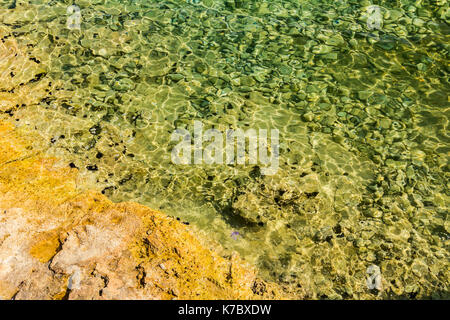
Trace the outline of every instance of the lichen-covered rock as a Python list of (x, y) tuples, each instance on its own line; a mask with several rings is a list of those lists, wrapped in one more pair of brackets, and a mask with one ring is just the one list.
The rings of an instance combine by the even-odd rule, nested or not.
[(75, 169), (60, 165), (57, 159), (46, 158), (39, 154), (39, 144), (19, 135), (13, 125), (3, 122), (0, 126), (0, 296), (4, 299), (227, 299), (288, 298), (276, 285), (259, 280), (254, 270), (233, 253), (230, 257), (223, 257), (208, 248), (206, 244), (197, 239), (187, 227), (175, 219), (136, 203), (114, 203), (95, 191), (84, 191), (86, 184)]

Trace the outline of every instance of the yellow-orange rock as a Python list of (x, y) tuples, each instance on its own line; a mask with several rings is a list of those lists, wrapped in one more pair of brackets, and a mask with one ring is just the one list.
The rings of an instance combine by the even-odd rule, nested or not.
[[(225, 257), (210, 249), (211, 245), (192, 234), (192, 229), (161, 213), (135, 203), (113, 203), (100, 193), (93, 191), (87, 180), (61, 160), (44, 156), (45, 147), (38, 138), (26, 129), (17, 128), (9, 121), (0, 119), (0, 299), (260, 299), (272, 299), (293, 298), (274, 284), (266, 282), (258, 278), (254, 269), (245, 263), (235, 254)], [(0, 26), (0, 111), (10, 113), (16, 109), (35, 105), (52, 90), (50, 82), (40, 78), (48, 61), (37, 62), (38, 57), (31, 59), (13, 37), (11, 30), (4, 26)]]
[(85, 191), (85, 186), (76, 169), (71, 169), (56, 159), (46, 158), (39, 151), (39, 141), (30, 140), (7, 122), (0, 122), (0, 297), (4, 299), (230, 299), (275, 299), (290, 298), (277, 285), (265, 282), (257, 277), (255, 270), (246, 264), (236, 254), (226, 258), (211, 250), (194, 236), (188, 227), (162, 213), (134, 203), (114, 203), (95, 191)]

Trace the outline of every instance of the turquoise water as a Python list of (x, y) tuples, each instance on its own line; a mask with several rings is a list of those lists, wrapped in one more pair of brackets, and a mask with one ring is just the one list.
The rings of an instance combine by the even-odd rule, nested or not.
[[(18, 125), (29, 125), (48, 141), (48, 153), (61, 156), (94, 180), (96, 186), (115, 201), (137, 201), (175, 216), (223, 246), (225, 254), (235, 249), (246, 260), (256, 265), (264, 277), (294, 288), (309, 298), (448, 298), (449, 274), (449, 135), (449, 5), (444, 1), (223, 1), (203, 0), (181, 1), (74, 1), (81, 11), (80, 30), (66, 28), (68, 1), (0, 1), (0, 22), (43, 70), (35, 82), (50, 81), (49, 91), (37, 102), (12, 108), (2, 116), (16, 118)], [(192, 131), (195, 120), (202, 121), (205, 129), (278, 129), (280, 136), (280, 168), (274, 176), (263, 176), (259, 165), (176, 165), (171, 162), (171, 135), (178, 127)], [(380, 266), (383, 282), (381, 290), (370, 290), (366, 284), (366, 269), (372, 265)], [(378, 5), (381, 21), (374, 25), (367, 12), (370, 5)]]

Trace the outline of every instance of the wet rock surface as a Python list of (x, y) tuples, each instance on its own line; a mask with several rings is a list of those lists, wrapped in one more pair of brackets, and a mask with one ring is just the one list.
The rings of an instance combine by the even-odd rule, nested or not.
[[(312, 298), (448, 298), (449, 225), (448, 104), (448, 38), (449, 6), (447, 1), (378, 1), (382, 23), (378, 26), (367, 11), (371, 1), (132, 1), (79, 1), (83, 18), (81, 30), (67, 30), (66, 3), (37, 1), (2, 2), (0, 15), (3, 48), (21, 47), (23, 54), (17, 56), (26, 73), (2, 59), (2, 95), (1, 115), (49, 142), (44, 151), (63, 160), (114, 201), (135, 201), (160, 209), (201, 230), (230, 250), (237, 250), (246, 260), (256, 264), (268, 279), (300, 286)], [(170, 162), (170, 135), (177, 127), (192, 130), (193, 120), (203, 120), (206, 129), (275, 128), (280, 130), (280, 167), (277, 176), (261, 176), (259, 166), (177, 166)], [(366, 284), (366, 269), (372, 264), (381, 267), (383, 291), (369, 291)], [(3, 50), (2, 57), (16, 57)]]
[(86, 186), (78, 171), (61, 165), (60, 160), (43, 157), (31, 143), (34, 139), (19, 136), (10, 123), (0, 122), (0, 295), (1, 299), (278, 299), (299, 297), (285, 292), (279, 286), (264, 281), (257, 277), (256, 271), (234, 254), (224, 257), (209, 249), (206, 244), (199, 241), (185, 225), (161, 213), (135, 203), (123, 203), (115, 204), (99, 193), (83, 191)]

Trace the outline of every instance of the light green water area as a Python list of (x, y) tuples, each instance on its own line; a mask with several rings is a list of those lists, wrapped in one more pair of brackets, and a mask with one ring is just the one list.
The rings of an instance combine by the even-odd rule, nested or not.
[[(50, 80), (54, 88), (37, 105), (23, 105), (1, 115), (16, 118), (18, 125), (27, 125), (48, 141), (48, 154), (63, 156), (69, 164), (93, 179), (102, 192), (115, 201), (137, 201), (176, 217), (222, 245), (227, 252), (236, 251), (247, 261), (256, 265), (263, 277), (291, 287), (311, 299), (402, 298), (449, 298), (449, 194), (449, 33), (450, 9), (446, 0), (346, 1), (316, 0), (178, 0), (166, 1), (144, 0), (76, 0), (82, 18), (79, 29), (67, 29), (67, 9), (73, 1), (11, 1), (0, 0), (0, 24), (9, 27), (19, 44), (25, 45), (32, 57), (40, 57), (44, 71), (34, 81)], [(178, 128), (185, 128), (192, 132), (195, 119), (203, 122), (204, 129), (278, 129), (280, 137), (280, 160), (278, 173), (264, 177), (260, 165), (174, 165), (171, 160), (171, 151), (177, 142), (171, 142), (171, 134)], [(381, 269), (382, 289), (369, 289), (366, 283), (367, 269), (372, 264)], [(377, 5), (381, 23), (372, 25), (370, 5)]]

